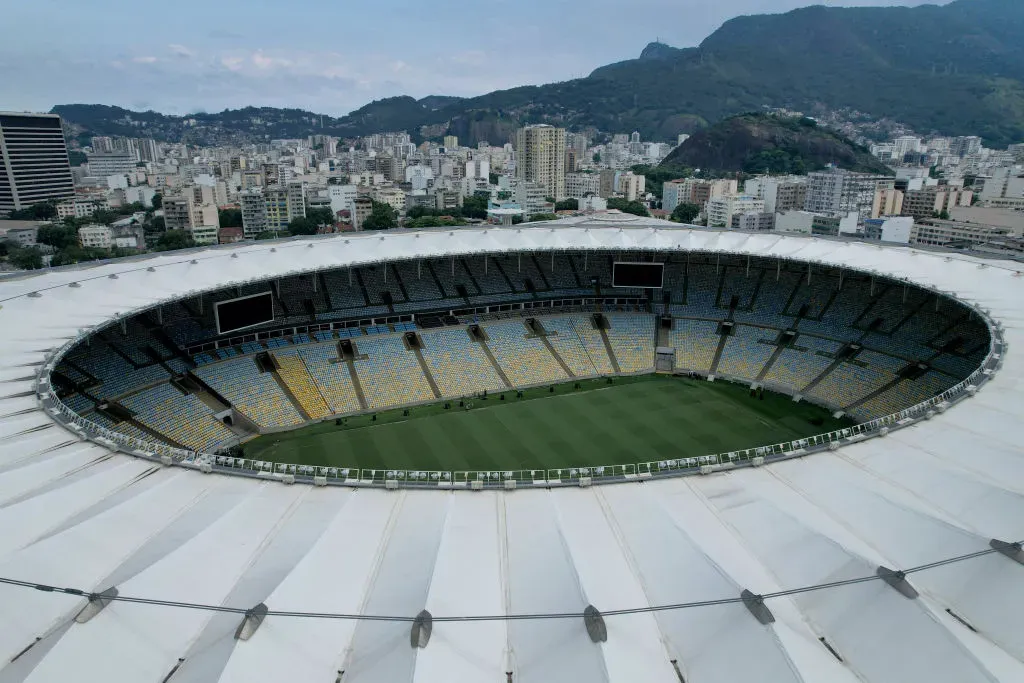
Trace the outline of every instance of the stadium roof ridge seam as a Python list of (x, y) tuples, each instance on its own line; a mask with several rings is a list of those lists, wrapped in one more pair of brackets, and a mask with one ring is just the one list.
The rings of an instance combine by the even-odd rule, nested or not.
[[(699, 601), (603, 611), (598, 613), (603, 617), (670, 611), (692, 608), (742, 603), (749, 604), (752, 600), (760, 604), (767, 600), (799, 594), (880, 580), (890, 582), (889, 571), (905, 582), (905, 575), (929, 570), (993, 554), (1002, 554), (998, 547), (990, 547), (985, 549), (894, 572), (890, 570), (860, 577), (760, 594), (744, 590), (740, 596)], [(61, 587), (4, 577), (0, 577), (0, 584), (32, 589), (43, 592), (59, 593), (87, 598), (91, 601), (121, 602), (245, 615), (252, 614), (254, 607), (233, 607), (119, 595), (116, 590), (111, 589), (98, 593), (67, 587)], [(501, 615), (430, 616), (433, 622), (472, 622), (586, 618), (589, 614), (587, 610), (580, 612), (507, 614)], [(283, 617), (351, 620), (356, 621), (381, 621), (414, 623), (421, 615), (412, 616), (322, 613), (267, 609), (259, 612), (266, 617), (274, 616)], [(1024, 543), (1018, 540), (1011, 545)]]

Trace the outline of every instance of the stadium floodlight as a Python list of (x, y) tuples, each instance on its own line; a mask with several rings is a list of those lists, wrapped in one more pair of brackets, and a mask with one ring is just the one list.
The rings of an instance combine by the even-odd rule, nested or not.
[(246, 611), (243, 619), (235, 631), (234, 637), (236, 640), (247, 641), (252, 637), (259, 628), (265, 619), (269, 611), (267, 606), (262, 602)]
[(761, 625), (769, 625), (775, 622), (774, 616), (765, 603), (763, 596), (755, 594), (747, 589), (743, 589), (741, 593), (741, 597), (744, 604), (750, 612)]
[(879, 566), (876, 571), (876, 574), (891, 587), (905, 597), (909, 599), (916, 599), (919, 595), (916, 589), (906, 580), (906, 574), (902, 571), (896, 571), (884, 566)]

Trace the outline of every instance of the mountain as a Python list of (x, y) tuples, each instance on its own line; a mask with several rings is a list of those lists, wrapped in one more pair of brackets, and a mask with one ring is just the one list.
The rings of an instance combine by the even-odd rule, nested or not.
[(818, 127), (812, 119), (761, 114), (745, 114), (728, 118), (696, 133), (671, 152), (661, 165), (666, 168), (683, 167), (719, 172), (776, 173), (804, 173), (823, 168), (829, 164), (855, 171), (892, 175), (892, 170), (882, 164), (865, 149), (832, 131)]
[[(900, 121), (925, 134), (982, 135), (990, 146), (1024, 141), (1024, 3), (1019, 0), (956, 0), (944, 6), (849, 8), (815, 6), (775, 15), (741, 16), (728, 21), (696, 47), (679, 49), (658, 42), (647, 46), (639, 58), (600, 67), (584, 78), (539, 86), (524, 86), (464, 99), (432, 97), (417, 101), (407, 96), (380, 100), (338, 119), (292, 110), (258, 110), (262, 124), (236, 125), (220, 114), (194, 114), (195, 123), (177, 127), (193, 136), (291, 137), (318, 132), (341, 135), (357, 135), (405, 128), (415, 136), (435, 137), (450, 132), (469, 145), (482, 140), (502, 144), (519, 125), (543, 122), (574, 128), (614, 132), (639, 131), (645, 139), (674, 139), (732, 115), (773, 106), (812, 113), (820, 109), (850, 109)], [(102, 135), (124, 126), (106, 117), (87, 123), (74, 117), (80, 104), (54, 108), (70, 122)], [(139, 121), (132, 124), (136, 136), (156, 114), (126, 112)], [(176, 130), (174, 121), (154, 121), (157, 130)]]

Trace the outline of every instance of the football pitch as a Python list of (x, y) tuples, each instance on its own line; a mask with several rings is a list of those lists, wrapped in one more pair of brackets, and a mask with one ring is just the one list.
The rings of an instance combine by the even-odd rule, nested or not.
[(786, 396), (765, 393), (763, 399), (751, 397), (746, 387), (725, 383), (655, 375), (616, 378), (611, 385), (605, 379), (581, 380), (579, 390), (572, 383), (529, 390), (518, 400), (514, 391), (466, 401), (471, 407), (452, 400), (448, 409), (441, 403), (411, 408), (408, 416), (397, 410), (345, 418), (340, 426), (334, 420), (288, 432), (260, 437), (244, 445), (245, 458), (288, 463), (355, 468), (421, 470), (521, 470), (622, 464), (705, 455), (782, 442), (831, 431), (851, 423), (833, 418), (825, 409), (805, 403), (795, 404)]

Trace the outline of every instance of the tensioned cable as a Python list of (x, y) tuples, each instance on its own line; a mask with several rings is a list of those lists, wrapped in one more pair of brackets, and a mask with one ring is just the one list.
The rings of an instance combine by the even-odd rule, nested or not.
[[(106, 596), (75, 588), (61, 587), (14, 579), (0, 577), (1, 584), (98, 600), (246, 615), (251, 608), (244, 608), (118, 595)], [(467, 616), (432, 616), (432, 622), (475, 622), (583, 618), (584, 613), (565, 612), (561, 613), (539, 613)], [(381, 615), (305, 612), (281, 610), (267, 610), (266, 616), (366, 621), (413, 622), (417, 617)], [(657, 612), (731, 604), (744, 603), (744, 597), (737, 597), (613, 610), (601, 612), (603, 617)], [(756, 596), (764, 600), (879, 580), (883, 578), (879, 574), (811, 585)], [(945, 559), (903, 570), (903, 575), (916, 573), (1000, 552), (992, 547), (983, 550)]]

